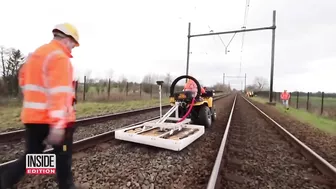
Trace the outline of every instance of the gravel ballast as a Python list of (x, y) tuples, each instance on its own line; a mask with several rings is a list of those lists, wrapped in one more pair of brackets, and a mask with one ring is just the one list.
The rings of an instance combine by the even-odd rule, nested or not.
[[(153, 111), (149, 112), (137, 115), (133, 115), (126, 118), (123, 118), (102, 123), (94, 124), (77, 128), (74, 135), (74, 141), (80, 140), (89, 137), (122, 127), (127, 125), (147, 119), (154, 117), (159, 116), (159, 112), (157, 111)], [(21, 156), (24, 152), (24, 148), (25, 142), (23, 138), (21, 141), (15, 141), (8, 143), (4, 144), (0, 144), (0, 163), (3, 163), (17, 158)], [(167, 112), (168, 111), (167, 107), (166, 109), (163, 109), (163, 113)]]
[[(263, 111), (273, 118), (276, 122), (280, 123), (283, 127), (304, 143), (309, 147), (334, 166), (336, 166), (336, 136), (325, 132), (318, 129), (306, 123), (301, 122), (290, 116), (281, 113), (273, 107), (268, 105), (253, 101), (254, 104)], [(279, 106), (280, 104), (276, 104)]]
[[(216, 101), (216, 106), (218, 119), (211, 128), (206, 129), (206, 133), (200, 138), (180, 152), (176, 152), (172, 151), (143, 145), (115, 140), (97, 145), (96, 147), (74, 154), (73, 169), (76, 182), (80, 183), (87, 188), (130, 188), (153, 189), (175, 188), (178, 189), (188, 188), (197, 189), (206, 187), (217, 153), (223, 134), (229, 113), (233, 100), (233, 94), (232, 96)], [(24, 180), (20, 182), (19, 188), (30, 188), (38, 186), (41, 188), (56, 188), (55, 178), (46, 176), (27, 176)]]
[(316, 188), (329, 188), (329, 187), (313, 182), (306, 180), (312, 177), (322, 177), (318, 170), (306, 161), (304, 157), (291, 146), (289, 142), (278, 133), (274, 126), (269, 123), (249, 104), (241, 97), (239, 97), (234, 111), (231, 125), (228, 136), (227, 150), (223, 158), (224, 165), (221, 171), (221, 184), (222, 188), (233, 189), (251, 188), (252, 189), (258, 188), (262, 189), (277, 188), (309, 189)]

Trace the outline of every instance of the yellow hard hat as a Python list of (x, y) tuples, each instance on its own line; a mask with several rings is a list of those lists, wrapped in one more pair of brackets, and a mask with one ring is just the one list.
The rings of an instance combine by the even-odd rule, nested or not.
[(76, 27), (71, 24), (67, 23), (64, 23), (56, 25), (52, 31), (53, 33), (57, 31), (59, 31), (63, 33), (68, 36), (72, 37), (75, 41), (77, 45), (75, 46), (79, 46), (79, 35), (77, 30)]

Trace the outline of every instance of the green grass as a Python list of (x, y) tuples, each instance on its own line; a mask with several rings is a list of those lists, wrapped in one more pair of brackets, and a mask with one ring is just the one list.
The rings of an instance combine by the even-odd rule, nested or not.
[[(159, 99), (154, 99), (150, 100), (145, 100), (124, 101), (118, 102), (104, 102), (100, 103), (94, 102), (90, 102), (78, 103), (76, 106), (76, 112), (77, 118), (109, 113), (114, 113), (144, 108), (154, 107), (159, 105)], [(15, 106), (7, 106), (5, 107), (0, 107), (0, 130), (11, 128), (15, 128), (22, 127), (20, 120), (21, 107)], [(162, 99), (163, 105), (169, 104), (169, 100), (166, 97)]]
[[(312, 114), (304, 110), (300, 110), (292, 108), (291, 108), (286, 112), (283, 107), (282, 104), (277, 103), (275, 107), (280, 113), (284, 114), (288, 114), (302, 122), (306, 123), (310, 125), (326, 132), (336, 135), (336, 121), (328, 119), (327, 118)], [(255, 97), (251, 99), (253, 100), (262, 103), (266, 103), (268, 99), (257, 97)]]
[[(335, 98), (327, 97), (329, 98), (324, 98), (324, 107), (336, 107), (336, 98)], [(322, 98), (323, 97), (319, 97), (313, 96), (314, 97), (309, 97), (309, 101), (312, 106), (321, 106)], [(307, 101), (307, 96), (299, 96), (299, 103), (306, 103)], [(292, 94), (291, 99), (292, 104), (296, 104), (297, 98), (294, 94), (293, 96)]]

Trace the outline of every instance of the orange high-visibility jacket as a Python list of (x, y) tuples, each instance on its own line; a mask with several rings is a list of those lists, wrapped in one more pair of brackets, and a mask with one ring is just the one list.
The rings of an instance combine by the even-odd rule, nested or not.
[(75, 113), (72, 106), (74, 95), (74, 89), (72, 84), (73, 72), (73, 68), (70, 59), (72, 56), (70, 51), (62, 44), (56, 40), (52, 40), (51, 42), (40, 47), (28, 57), (26, 63), (21, 68), (19, 74), (19, 84), (22, 89), (24, 100), (21, 115), (21, 119), (23, 123), (49, 124), (54, 127), (61, 128), (66, 127), (68, 122), (75, 122)]
[(286, 92), (282, 92), (284, 93), (281, 93), (281, 99), (284, 100), (289, 100), (290, 96), (290, 94)]
[[(186, 84), (185, 83), (184, 90), (198, 91), (197, 90), (197, 86), (195, 82), (193, 80), (189, 79), (188, 80)], [(206, 92), (205, 91), (203, 87), (201, 87), (201, 92), (202, 94)]]

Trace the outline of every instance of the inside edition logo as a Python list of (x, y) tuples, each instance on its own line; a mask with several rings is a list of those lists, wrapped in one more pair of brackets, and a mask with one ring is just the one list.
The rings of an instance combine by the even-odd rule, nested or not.
[(55, 174), (56, 172), (56, 155), (54, 154), (27, 154), (26, 157), (26, 174), (32, 174), (36, 175), (41, 174)]

